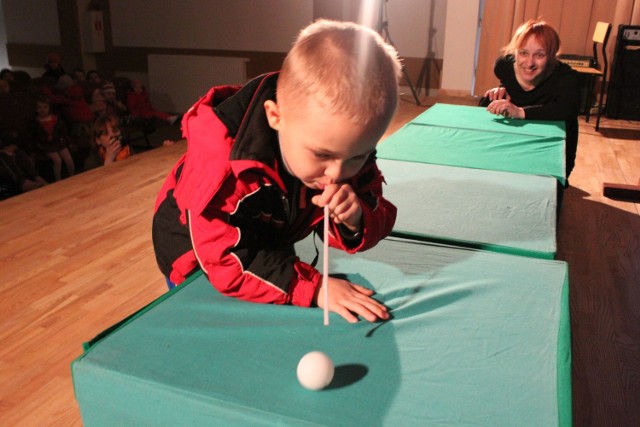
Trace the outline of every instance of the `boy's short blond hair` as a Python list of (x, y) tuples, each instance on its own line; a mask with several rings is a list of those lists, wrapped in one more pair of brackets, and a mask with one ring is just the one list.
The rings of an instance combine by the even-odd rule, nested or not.
[(396, 50), (384, 41), (378, 33), (366, 27), (350, 22), (344, 22), (321, 19), (302, 30), (284, 61), (277, 87), (278, 104), (285, 104), (285, 108), (300, 106), (307, 99), (312, 98), (330, 113), (343, 115), (356, 122), (367, 123), (382, 119), (390, 119), (396, 109), (398, 100), (398, 81), (401, 71), (401, 66)]

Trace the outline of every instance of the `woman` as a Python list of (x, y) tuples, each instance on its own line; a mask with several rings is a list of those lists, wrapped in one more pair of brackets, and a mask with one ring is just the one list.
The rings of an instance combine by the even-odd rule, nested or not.
[(491, 113), (520, 119), (566, 121), (566, 177), (570, 175), (575, 163), (578, 134), (578, 123), (577, 118), (581, 101), (578, 74), (569, 66), (559, 61), (557, 57), (560, 46), (560, 40), (556, 31), (543, 20), (528, 20), (517, 29), (511, 41), (503, 50), (503, 55), (497, 59), (494, 68), (494, 73), (500, 81), (500, 86), (487, 91), (481, 103)]

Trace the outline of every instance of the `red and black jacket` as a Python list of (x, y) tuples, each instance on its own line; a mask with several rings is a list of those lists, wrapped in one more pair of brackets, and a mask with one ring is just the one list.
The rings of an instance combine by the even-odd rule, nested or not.
[[(292, 245), (317, 229), (322, 236), (323, 210), (311, 203), (311, 197), (320, 191), (307, 188), (297, 179), (287, 173), (282, 163), (277, 134), (268, 124), (263, 105), (266, 100), (274, 100), (278, 73), (257, 77), (242, 88), (226, 86), (213, 88), (184, 115), (182, 126), (189, 148), (174, 167), (164, 184), (156, 201), (153, 223), (153, 242), (157, 260), (162, 272), (175, 283), (180, 283), (198, 268), (202, 269), (215, 288), (225, 295), (256, 302), (310, 306), (321, 278), (317, 269), (297, 258)], [(382, 177), (372, 154), (361, 171), (349, 181), (360, 198), (363, 211), (363, 226), (361, 237), (355, 241), (343, 237), (335, 224), (330, 225), (330, 245), (352, 253), (368, 249), (390, 233), (396, 218), (396, 208), (382, 197)]]

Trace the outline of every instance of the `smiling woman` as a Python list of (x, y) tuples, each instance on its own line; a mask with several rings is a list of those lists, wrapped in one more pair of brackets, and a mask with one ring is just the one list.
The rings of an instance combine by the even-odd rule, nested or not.
[(577, 147), (578, 131), (577, 117), (580, 105), (580, 92), (578, 75), (571, 67), (557, 60), (557, 56), (560, 46), (560, 40), (554, 28), (544, 21), (538, 20), (528, 20), (516, 30), (509, 44), (503, 48), (503, 54), (495, 61), (494, 72), (500, 82), (500, 86), (487, 91), (480, 104), (495, 114), (521, 119), (566, 121), (566, 173), (568, 177), (574, 166)]

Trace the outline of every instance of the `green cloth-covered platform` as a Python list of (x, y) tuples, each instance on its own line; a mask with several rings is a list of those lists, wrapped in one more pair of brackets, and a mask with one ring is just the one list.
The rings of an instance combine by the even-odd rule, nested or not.
[[(351, 256), (332, 249), (329, 270), (377, 290), (378, 298), (389, 306), (394, 318), (387, 322), (350, 324), (332, 313), (329, 326), (324, 326), (322, 309), (253, 304), (221, 296), (200, 274), (92, 341), (72, 366), (75, 391), (85, 426), (249, 426), (268, 425), (297, 426), (423, 426), (427, 425), (540, 426), (570, 426), (571, 420), (570, 345), (567, 265), (562, 262), (441, 246), (422, 242), (387, 239), (367, 252)], [(325, 390), (315, 392), (304, 389), (296, 379), (296, 365), (302, 356), (313, 349), (326, 352), (337, 366), (333, 383)], [(309, 262), (317, 252), (309, 238), (297, 247), (301, 257)]]
[(377, 163), (385, 178), (384, 196), (399, 209), (393, 232), (396, 236), (458, 245), (506, 253), (550, 259), (554, 259), (556, 252), (556, 218), (557, 212), (556, 179), (549, 177), (391, 160), (379, 159)]
[(565, 128), (563, 122), (551, 122), (511, 119), (499, 117), (490, 113), (481, 107), (476, 107), (442, 104), (436, 104), (378, 144), (378, 158), (427, 163), (548, 176), (554, 176), (563, 186), (566, 182), (565, 151)]

